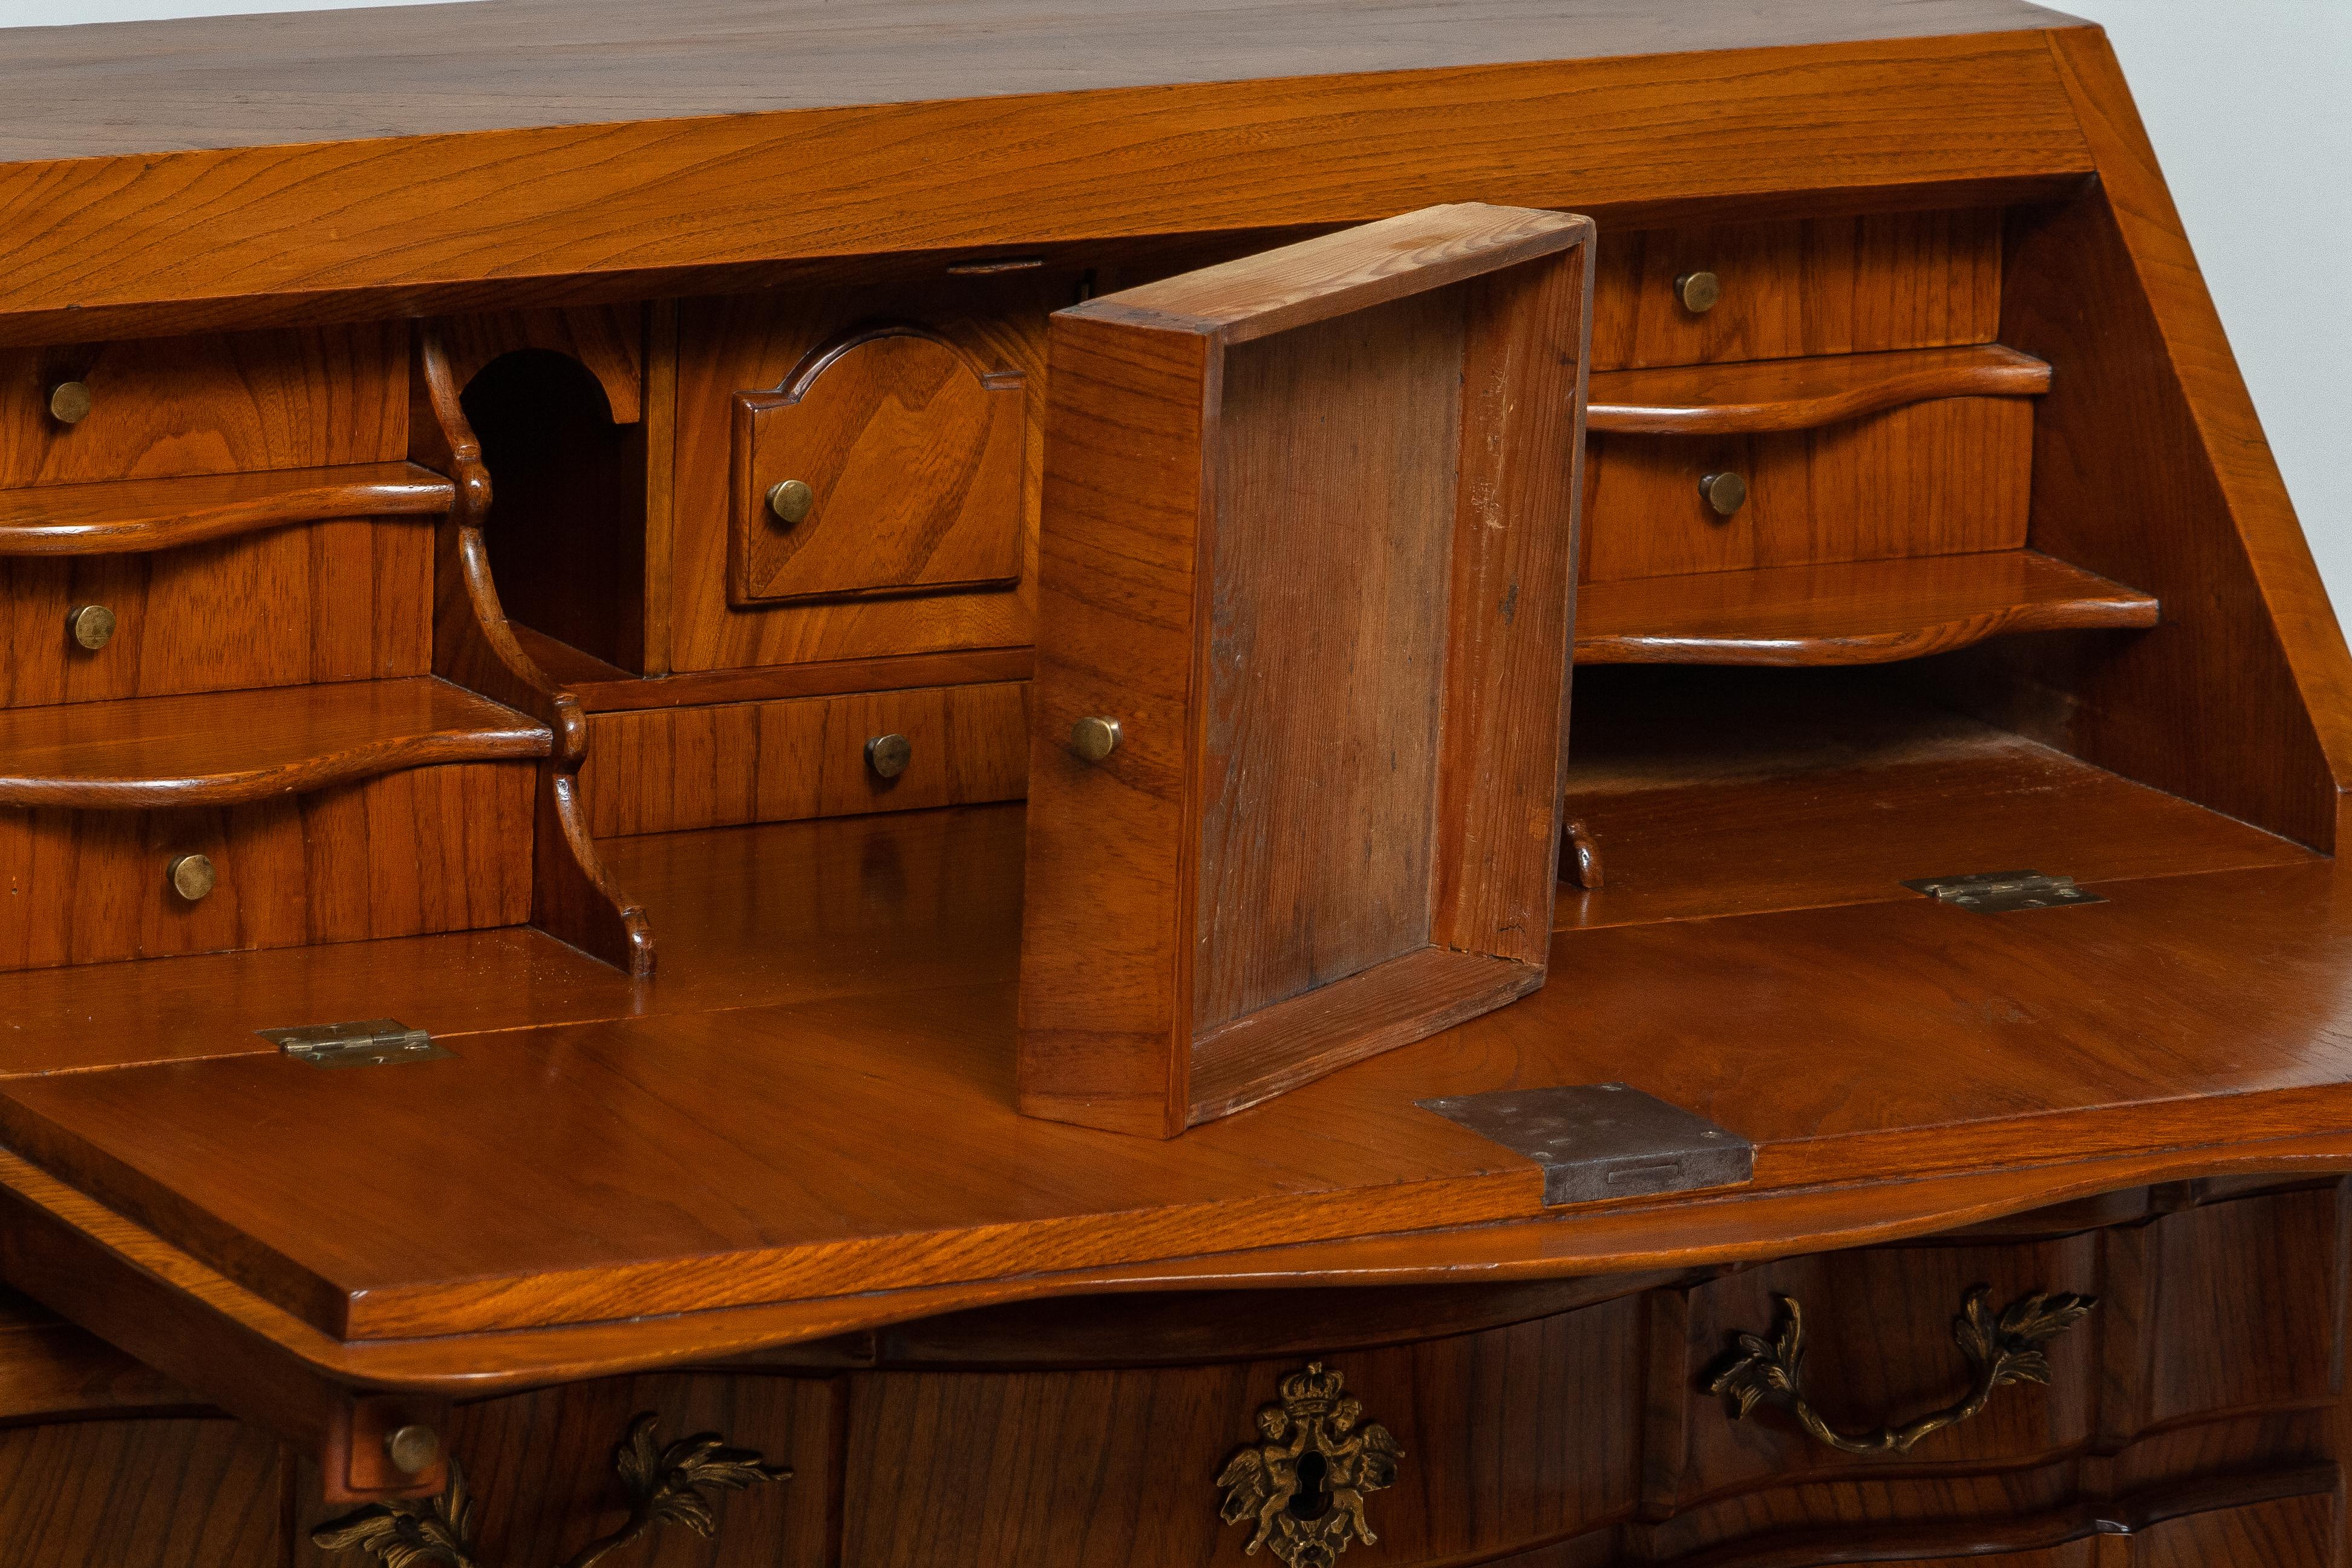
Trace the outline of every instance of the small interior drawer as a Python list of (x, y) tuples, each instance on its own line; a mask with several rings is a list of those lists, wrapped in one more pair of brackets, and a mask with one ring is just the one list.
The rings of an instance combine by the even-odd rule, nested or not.
[(352, 785), (233, 805), (142, 811), (0, 808), (0, 893), (10, 917), (0, 924), (0, 971), (227, 950), (279, 947), (520, 924), (530, 918), (533, 764), (519, 762), (442, 765), (385, 774)]
[[(1587, 467), (1582, 581), (1603, 582), (1679, 574), (2009, 550), (2026, 542), (2032, 451), (2033, 402), (2022, 397), (1958, 397), (1916, 403), (1817, 429), (1694, 437), (1612, 434), (1591, 437)], [(1735, 492), (1702, 487), (1727, 476), (1738, 481)]]
[(405, 457), (407, 323), (394, 321), (0, 351), (0, 488), (218, 474), (388, 461)]
[(1996, 208), (1943, 212), (1873, 214), (1603, 234), (1598, 248), (1591, 365), (1597, 371), (1990, 342), (1999, 329), (2001, 215)]
[(0, 557), (1, 706), (21, 706), (422, 675), (430, 663), (433, 527), (429, 519), (336, 520), (150, 552)]
[[(592, 833), (604, 837), (1020, 799), (1026, 790), (1029, 756), (1029, 684), (993, 683), (598, 714), (592, 717), (590, 752), (580, 774)], [(894, 736), (904, 748), (883, 744)]]

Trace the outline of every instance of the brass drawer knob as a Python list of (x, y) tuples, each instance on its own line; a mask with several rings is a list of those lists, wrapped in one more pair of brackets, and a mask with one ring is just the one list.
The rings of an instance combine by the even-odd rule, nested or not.
[(813, 488), (805, 482), (795, 479), (789, 479), (778, 482), (767, 491), (766, 501), (772, 515), (787, 525), (798, 524), (807, 517), (813, 509), (814, 498)]
[(867, 766), (878, 777), (885, 780), (894, 780), (904, 772), (911, 758), (911, 743), (907, 736), (898, 733), (889, 733), (870, 739), (866, 742), (865, 752)]
[(173, 889), (183, 900), (190, 903), (201, 901), (214, 890), (217, 882), (217, 874), (214, 863), (204, 854), (185, 854), (173, 858), (167, 867), (167, 874)]
[(2069, 1293), (2035, 1293), (2018, 1300), (1994, 1318), (1987, 1307), (1988, 1287), (1970, 1289), (1953, 1325), (1955, 1341), (1973, 1369), (1970, 1388), (1958, 1403), (1900, 1425), (1888, 1425), (1864, 1434), (1846, 1434), (1832, 1428), (1807, 1401), (1801, 1378), (1805, 1350), (1802, 1309), (1792, 1298), (1780, 1297), (1780, 1326), (1772, 1341), (1747, 1331), (1737, 1334), (1738, 1357), (1709, 1384), (1709, 1391), (1733, 1401), (1732, 1419), (1745, 1418), (1759, 1403), (1782, 1406), (1817, 1442), (1858, 1456), (1906, 1452), (1929, 1435), (1979, 1415), (1997, 1388), (2008, 1384), (2051, 1381), (2043, 1347), (2095, 1307), (2096, 1297)]
[(1675, 293), (1685, 309), (1695, 314), (1702, 314), (1712, 309), (1721, 299), (1721, 286), (1719, 277), (1712, 270), (1696, 269), (1682, 273), (1675, 280)]
[(68, 613), (68, 626), (74, 642), (86, 650), (96, 651), (106, 647), (117, 630), (117, 616), (109, 607), (99, 605), (83, 605), (73, 607)]
[(1403, 1450), (1383, 1425), (1364, 1421), (1361, 1402), (1344, 1393), (1342, 1375), (1316, 1362), (1281, 1382), (1279, 1403), (1266, 1405), (1257, 1412), (1258, 1438), (1232, 1455), (1216, 1482), (1224, 1494), (1220, 1515), (1228, 1523), (1248, 1523), (1254, 1532), (1244, 1552), (1253, 1555), (1263, 1544), (1286, 1568), (1328, 1568), (1354, 1538), (1370, 1546), (1379, 1540), (1365, 1519), (1366, 1495), (1394, 1484)]
[(50, 390), (47, 405), (50, 415), (58, 423), (69, 426), (79, 424), (92, 412), (93, 399), (89, 388), (80, 381), (69, 380), (58, 384)]
[(1742, 476), (1735, 472), (1725, 471), (1703, 476), (1699, 481), (1700, 495), (1706, 505), (1719, 516), (1728, 518), (1740, 510), (1748, 498), (1748, 488)]
[(430, 1426), (411, 1424), (397, 1427), (387, 1434), (384, 1440), (386, 1454), (394, 1467), (404, 1475), (419, 1475), (431, 1468), (440, 1457), (440, 1439)]
[(1087, 763), (1097, 763), (1105, 760), (1118, 745), (1121, 734), (1119, 723), (1114, 719), (1097, 716), (1088, 716), (1078, 719), (1072, 724), (1070, 744), (1074, 752)]

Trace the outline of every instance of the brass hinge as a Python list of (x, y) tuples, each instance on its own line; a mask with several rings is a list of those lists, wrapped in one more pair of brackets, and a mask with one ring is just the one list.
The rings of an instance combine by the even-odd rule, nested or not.
[(2030, 870), (2009, 871), (1905, 880), (1902, 884), (1936, 900), (1985, 914), (2105, 902), (2104, 897), (2078, 887), (2073, 876), (2044, 874)]
[(389, 1065), (447, 1058), (453, 1054), (435, 1042), (427, 1032), (388, 1019), (255, 1031), (278, 1045), (285, 1056), (324, 1068)]

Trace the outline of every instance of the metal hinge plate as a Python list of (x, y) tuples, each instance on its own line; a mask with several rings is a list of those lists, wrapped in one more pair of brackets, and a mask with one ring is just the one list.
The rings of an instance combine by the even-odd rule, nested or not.
[(1544, 1171), (1547, 1206), (1746, 1184), (1753, 1174), (1753, 1144), (1725, 1128), (1646, 1093), (1614, 1083), (1507, 1090), (1424, 1100), (1416, 1103), (1536, 1162)]
[(2072, 876), (2046, 875), (2030, 869), (1904, 880), (1902, 885), (1935, 900), (1979, 913), (1988, 914), (2105, 902), (2104, 897), (2078, 887)]
[(322, 1026), (258, 1030), (257, 1034), (278, 1044), (285, 1056), (324, 1068), (391, 1065), (447, 1058), (453, 1054), (436, 1043), (425, 1029), (411, 1027), (390, 1018)]

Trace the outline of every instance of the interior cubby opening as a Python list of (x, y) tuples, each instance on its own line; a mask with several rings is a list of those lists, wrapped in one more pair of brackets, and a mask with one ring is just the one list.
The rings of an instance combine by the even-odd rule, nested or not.
[[(512, 622), (610, 667), (606, 676), (643, 672), (646, 433), (646, 423), (615, 424), (608, 396), (593, 374), (572, 357), (551, 350), (523, 348), (495, 358), (474, 377), (460, 398), (492, 480), (492, 502), (483, 534), (501, 604)], [(598, 673), (576, 668), (551, 671), (561, 677)]]

